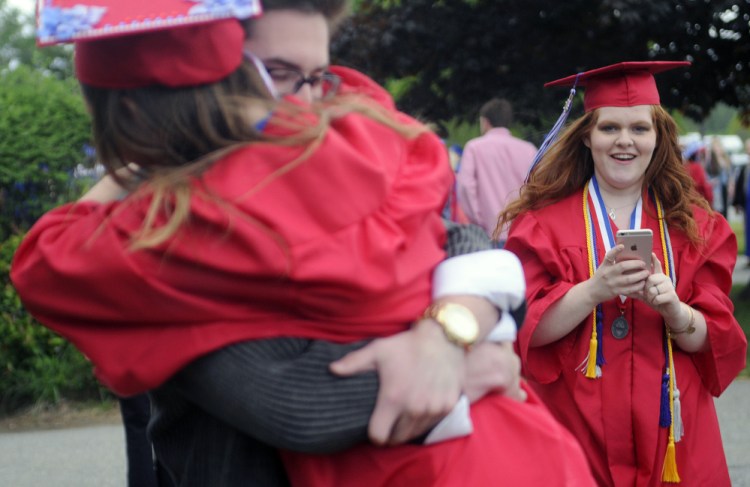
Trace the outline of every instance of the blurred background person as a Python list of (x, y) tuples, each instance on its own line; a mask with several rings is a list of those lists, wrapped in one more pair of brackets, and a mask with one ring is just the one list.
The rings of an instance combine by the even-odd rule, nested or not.
[(706, 152), (706, 171), (714, 190), (713, 208), (720, 213), (726, 218), (728, 216), (729, 186), (731, 170), (731, 165), (730, 160), (723, 147), (719, 137), (715, 136), (711, 138), (710, 145)]
[(706, 152), (704, 143), (700, 141), (693, 141), (683, 151), (683, 159), (686, 167), (690, 175), (694, 180), (696, 189), (700, 195), (706, 199), (710, 206), (713, 206), (714, 195), (713, 188), (708, 181), (704, 167), (705, 155)]
[[(481, 136), (469, 141), (464, 148), (460, 169), (457, 175), (457, 192), (459, 205), (470, 222), (480, 226), (491, 236), (496, 225), (498, 214), (505, 208), (506, 204), (516, 198), (530, 167), (536, 152), (535, 146), (529, 142), (514, 137), (509, 130), (513, 120), (513, 109), (510, 101), (494, 98), (484, 104), (479, 111), (479, 121)], [(504, 244), (508, 233), (502, 232), (496, 238), (496, 245), (501, 248)]]

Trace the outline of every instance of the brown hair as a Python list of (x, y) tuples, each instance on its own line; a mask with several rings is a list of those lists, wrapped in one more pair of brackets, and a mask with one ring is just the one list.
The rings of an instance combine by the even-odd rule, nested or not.
[(490, 124), (493, 128), (502, 127), (508, 128), (511, 126), (513, 119), (513, 109), (511, 103), (505, 99), (493, 98), (485, 103), (480, 109), (479, 114), (480, 117), (484, 117)]
[[(498, 218), (498, 224), (494, 233), (496, 239), (504, 225), (508, 225), (521, 213), (550, 205), (582, 189), (594, 173), (594, 164), (590, 151), (583, 142), (595, 127), (598, 119), (598, 110), (593, 110), (576, 120), (563, 132), (558, 140), (543, 157), (530, 176), (528, 182), (521, 188), (519, 198), (508, 205)], [(656, 146), (650, 163), (646, 171), (643, 184), (653, 190), (662, 203), (667, 224), (684, 232), (692, 244), (697, 245), (702, 241), (692, 213), (691, 204), (711, 211), (706, 201), (698, 195), (693, 181), (683, 165), (677, 134), (677, 127), (671, 116), (660, 106), (654, 105), (651, 110), (656, 133)]]
[[(350, 9), (350, 0), (263, 0), (263, 12), (282, 10), (288, 10), (311, 14), (320, 14), (325, 18), (329, 26), (330, 33), (334, 33), (343, 20), (349, 15)], [(249, 37), (249, 29), (251, 29), (253, 18), (244, 21), (244, 25)]]

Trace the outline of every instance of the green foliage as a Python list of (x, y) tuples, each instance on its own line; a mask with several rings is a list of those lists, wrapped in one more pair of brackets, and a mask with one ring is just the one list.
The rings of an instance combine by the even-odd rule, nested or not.
[[(674, 119), (678, 127), (680, 134), (684, 134), (692, 132), (700, 132), (700, 126), (699, 124), (678, 111), (673, 110), (669, 112)], [(717, 133), (725, 133), (721, 131)]]
[(741, 118), (738, 114), (735, 114), (730, 121), (728, 127), (722, 132), (716, 132), (719, 133), (736, 134), (744, 140), (744, 141), (750, 138), (750, 126), (743, 124)]
[(701, 132), (708, 134), (720, 134), (725, 133), (731, 122), (736, 116), (736, 110), (723, 103), (718, 103), (711, 111), (709, 115), (703, 122)]
[(356, 67), (380, 81), (406, 78), (413, 80), (399, 98), (400, 108), (421, 118), (437, 122), (455, 118), (470, 120), (484, 101), (494, 96), (512, 100), (520, 123), (543, 127), (544, 120), (556, 119), (566, 95), (564, 90), (543, 88), (544, 83), (576, 72), (626, 60), (690, 60), (693, 67), (659, 75), (662, 102), (665, 106), (683, 111), (696, 120), (704, 119), (719, 100), (738, 109), (750, 121), (750, 23), (750, 3), (731, 0), (696, 1), (692, 0), (603, 0), (599, 2), (572, 0), (566, 2), (497, 0), (410, 0), (406, 2), (386, 2), (382, 0), (360, 0), (352, 20), (346, 24), (334, 42), (334, 60)]
[(0, 242), (17, 231), (23, 231), (45, 211), (58, 204), (77, 198), (81, 189), (72, 177), (73, 169), (85, 160), (84, 148), (90, 139), (89, 119), (75, 81), (71, 79), (61, 80), (22, 66), (14, 70), (0, 75), (0, 173), (0, 187), (2, 191), (2, 205), (0, 209)]
[(9, 280), (10, 262), (23, 232), (44, 212), (57, 205), (77, 198), (88, 181), (72, 178), (73, 170), (81, 162), (93, 162), (83, 152), (90, 139), (89, 119), (76, 82), (72, 77), (72, 51), (70, 46), (37, 49), (35, 45), (33, 19), (8, 6), (6, 0), (0, 0), (0, 133), (0, 338), (0, 415), (33, 403), (56, 403), (65, 399), (101, 399), (105, 391), (93, 377), (90, 364), (70, 343), (39, 324), (26, 312)]
[(452, 119), (444, 124), (445, 127), (449, 135), (447, 139), (447, 144), (457, 144), (464, 148), (466, 142), (480, 135), (478, 122), (475, 121), (471, 122), (461, 121), (457, 119)]
[(32, 318), (23, 307), (17, 294), (12, 286), (8, 275), (12, 256), (21, 240), (21, 236), (14, 235), (0, 245), (0, 337), (0, 405), (0, 415), (6, 414), (24, 406), (35, 403), (56, 404), (62, 400), (101, 399), (106, 393), (93, 376), (90, 363), (70, 343), (41, 325)]

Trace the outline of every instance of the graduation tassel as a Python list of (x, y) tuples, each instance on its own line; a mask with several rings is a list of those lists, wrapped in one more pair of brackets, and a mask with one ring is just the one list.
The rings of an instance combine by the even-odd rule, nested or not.
[(596, 329), (596, 325), (594, 325), (592, 329), (592, 335), (590, 341), (590, 345), (588, 357), (586, 367), (585, 376), (590, 379), (597, 378), (597, 371), (596, 362), (598, 343)]
[(670, 427), (671, 423), (671, 418), (669, 402), (669, 376), (668, 372), (663, 375), (661, 389), (660, 410), (659, 425), (664, 428)]
[(564, 106), (561, 114), (551, 130), (550, 130), (541, 144), (533, 160), (525, 180), (527, 183), (532, 171), (542, 158), (549, 148), (556, 140), (560, 131), (563, 127), (568, 117), (576, 91), (579, 73), (574, 82)]
[(680, 442), (684, 434), (684, 427), (683, 423), (681, 419), (681, 411), (680, 394), (679, 390), (675, 385), (673, 397), (673, 402), (674, 416), (673, 420), (674, 426), (674, 436), (675, 442)]
[[(680, 392), (678, 387), (673, 355), (669, 349), (668, 354), (670, 369), (670, 373), (672, 380), (671, 394), (672, 400), (672, 424), (674, 428), (674, 437), (675, 443), (680, 442), (684, 434), (684, 425), (681, 416), (681, 409)], [(667, 331), (667, 340), (671, 340), (671, 332)]]
[(677, 470), (675, 445), (674, 438), (671, 432), (663, 466), (662, 480), (663, 482), (672, 483), (680, 483), (681, 481)]
[[(673, 420), (669, 428), (669, 436), (667, 448), (664, 461), (662, 476), (662, 481), (669, 483), (681, 483), (676, 464), (675, 429), (675, 421)], [(667, 353), (667, 364), (669, 368), (669, 406), (672, 419), (674, 419), (674, 384), (673, 353), (669, 328), (665, 325)]]

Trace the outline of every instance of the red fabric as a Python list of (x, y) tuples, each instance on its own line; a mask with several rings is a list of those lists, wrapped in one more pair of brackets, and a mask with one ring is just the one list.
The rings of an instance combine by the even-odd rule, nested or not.
[[(661, 317), (642, 302), (628, 299), (625, 316), (630, 324), (630, 333), (623, 340), (615, 340), (610, 333), (610, 325), (619, 312), (615, 299), (603, 304), (604, 322), (603, 350), (606, 361), (599, 379), (588, 379), (577, 369), (588, 353), (591, 330), (590, 317), (563, 339), (546, 346), (531, 349), (529, 342), (544, 312), (575, 284), (588, 279), (586, 240), (581, 201), (582, 193), (578, 192), (556, 204), (521, 215), (512, 225), (506, 247), (519, 256), (526, 274), (528, 310), (518, 343), (526, 376), (556, 417), (574, 433), (587, 455), (598, 483), (602, 486), (627, 485), (660, 486), (668, 430), (658, 427), (660, 390), (664, 359), (662, 335), (664, 327)], [(679, 298), (706, 316), (710, 351), (688, 355), (675, 347), (674, 358), (686, 435), (676, 446), (677, 464), (682, 486), (729, 486), (730, 482), (712, 396), (718, 396), (745, 366), (747, 341), (732, 313), (733, 307), (728, 295), (732, 282), (731, 276), (737, 254), (736, 238), (724, 218), (711, 219), (704, 210), (694, 207), (693, 211), (701, 234), (706, 240), (706, 248), (696, 251), (679, 231), (669, 232), (674, 252)], [(659, 230), (651, 205), (647, 205), (643, 225), (659, 236)], [(661, 257), (660, 238), (654, 238), (654, 252)], [(599, 262), (603, 259), (603, 242), (598, 238)]]
[(157, 85), (172, 87), (190, 86), (216, 82), (226, 77), (240, 66), (243, 58), (242, 47), (246, 35), (236, 18), (214, 22), (160, 30), (146, 33), (75, 42), (75, 55), (76, 76), (82, 83), (101, 88), (126, 89)]
[(342, 66), (330, 66), (329, 71), (342, 77), (345, 81), (339, 89), (338, 94), (356, 94), (364, 96), (375, 101), (382, 106), (390, 110), (396, 110), (395, 104), (389, 93), (382, 87), (363, 74), (353, 69)]
[(688, 161), (686, 164), (688, 171), (695, 183), (698, 193), (704, 197), (708, 201), (709, 205), (713, 206), (713, 188), (707, 179), (705, 170), (699, 162), (693, 161)]
[[(360, 115), (349, 115), (335, 122), (318, 148), (287, 173), (274, 178), (273, 172), (299, 158), (303, 149), (261, 144), (238, 150), (213, 165), (194, 186), (190, 221), (163, 246), (145, 251), (129, 252), (129, 237), (141, 226), (149, 201), (134, 195), (121, 202), (69, 204), (47, 213), (31, 230), (15, 255), (10, 275), (27, 309), (44, 324), (67, 338), (90, 358), (101, 381), (120, 395), (130, 395), (156, 387), (189, 362), (206, 353), (241, 340), (281, 336), (299, 336), (345, 342), (402, 331), (430, 302), (431, 271), (444, 257), (445, 230), (439, 215), (453, 178), (444, 147), (432, 133), (408, 141), (389, 128)], [(358, 74), (356, 83), (381, 93), (374, 83)], [(268, 131), (278, 131), (272, 120)]]
[(502, 485), (515, 486), (570, 486), (583, 487), (595, 485), (581, 448), (566, 429), (555, 421), (533, 391), (525, 387), (529, 394), (528, 402), (522, 403), (500, 396), (489, 396), (472, 405), (471, 412), (475, 430), (470, 436), (428, 446), (414, 445), (386, 448), (381, 448), (370, 445), (361, 445), (336, 455), (306, 455), (283, 451), (283, 456), (293, 487), (335, 487), (344, 486), (391, 487), (441, 487)]

